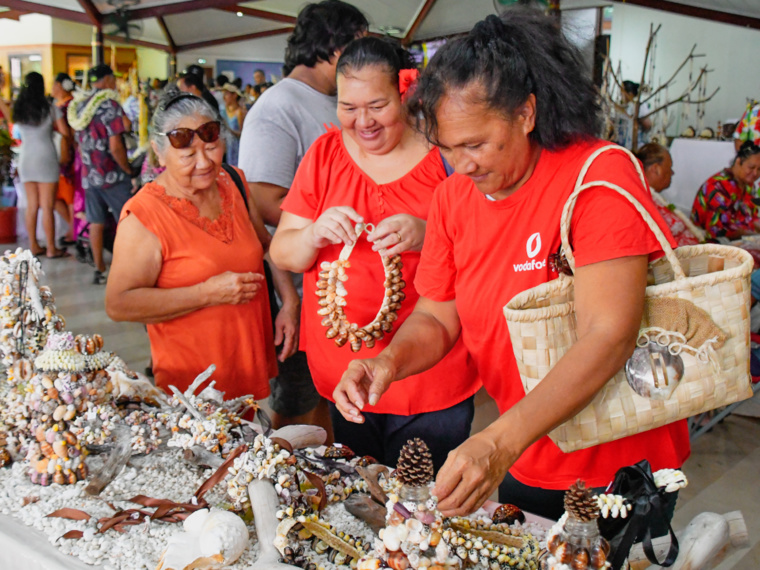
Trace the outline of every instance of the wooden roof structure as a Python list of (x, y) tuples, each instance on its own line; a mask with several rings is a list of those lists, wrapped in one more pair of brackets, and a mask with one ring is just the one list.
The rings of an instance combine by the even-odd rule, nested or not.
[[(157, 49), (174, 54), (217, 46), (287, 35), (292, 30), (299, 10), (307, 0), (130, 0), (126, 13), (130, 21), (141, 21), (142, 32), (139, 37), (103, 36), (105, 40)], [(367, 14), (372, 32), (396, 36), (405, 43), (448, 36), (466, 31), (476, 22), (495, 11), (493, 0), (347, 0)], [(559, 0), (561, 10), (624, 3), (751, 28), (760, 29), (760, 1), (751, 0)], [(22, 14), (35, 13), (94, 26), (100, 30), (116, 10), (109, 0), (0, 0), (1, 18), (17, 19)]]

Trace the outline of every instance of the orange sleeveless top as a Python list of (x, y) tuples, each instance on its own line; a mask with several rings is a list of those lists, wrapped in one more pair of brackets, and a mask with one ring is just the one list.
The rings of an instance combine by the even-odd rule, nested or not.
[[(169, 392), (169, 384), (182, 391), (211, 364), (217, 365), (212, 377), (217, 383), (215, 387), (225, 393), (228, 399), (250, 394), (261, 400), (270, 394), (269, 380), (277, 374), (271, 317), (267, 290), (264, 285), (251, 302), (241, 305), (219, 305), (205, 308), (165, 322), (147, 325), (150, 342), (156, 384)], [(160, 240), (162, 252), (162, 267), (155, 287), (169, 289), (195, 285), (227, 271), (263, 273), (263, 250), (248, 216), (242, 196), (225, 170), (221, 169), (216, 181), (222, 204), (222, 213), (214, 221), (200, 216), (197, 208), (187, 200), (168, 196), (163, 186), (152, 182), (143, 187), (123, 208), (121, 219), (133, 215)]]

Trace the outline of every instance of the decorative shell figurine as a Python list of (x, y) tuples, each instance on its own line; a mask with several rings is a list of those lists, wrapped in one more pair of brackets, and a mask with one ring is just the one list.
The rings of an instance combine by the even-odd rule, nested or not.
[(607, 567), (607, 558), (610, 547), (606, 540), (600, 535), (597, 520), (600, 514), (599, 500), (586, 485), (579, 479), (565, 494), (564, 502), (566, 513), (552, 528), (547, 537), (547, 548), (549, 555), (542, 562), (542, 570), (558, 570), (569, 567), (575, 570), (598, 570)]
[[(397, 313), (405, 296), (403, 290), (406, 285), (402, 278), (401, 270), (403, 266), (400, 255), (389, 258), (381, 255), (385, 276), (385, 294), (379, 310), (373, 321), (363, 326), (353, 323), (349, 323), (345, 313), (347, 291), (344, 284), (349, 279), (346, 269), (350, 267), (349, 259), (354, 245), (345, 245), (337, 261), (321, 263), (318, 277), (316, 294), (320, 297), (318, 314), (323, 316), (322, 325), (328, 328), (326, 334), (327, 338), (333, 339), (338, 347), (349, 344), (353, 352), (358, 352), (363, 344), (368, 348), (373, 348), (376, 341), (383, 338), (385, 334), (391, 332), (394, 322), (398, 317)], [(357, 240), (365, 230), (369, 234), (375, 229), (372, 224), (356, 224), (355, 229)]]
[(190, 515), (183, 523), (184, 531), (172, 537), (161, 557), (156, 570), (216, 569), (225, 567), (234, 563), (246, 549), (249, 539), (248, 529), (240, 517), (229, 511), (213, 508), (199, 510)]

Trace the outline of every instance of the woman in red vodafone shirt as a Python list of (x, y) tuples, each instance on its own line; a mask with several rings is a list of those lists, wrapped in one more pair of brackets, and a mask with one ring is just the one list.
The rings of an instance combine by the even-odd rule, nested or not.
[[(342, 373), (355, 356), (348, 344), (337, 348), (335, 341), (326, 337), (326, 329), (321, 323), (316, 286), (321, 263), (337, 260), (344, 244), (356, 242), (350, 258), (345, 311), (348, 320), (362, 326), (373, 321), (384, 296), (384, 270), (379, 253), (390, 256), (401, 254), (406, 299), (402, 302), (396, 327), (410, 315), (419, 296), (413, 285), (434, 188), (446, 177), (440, 152), (408, 125), (399, 93), (401, 67), (413, 65), (407, 53), (383, 40), (367, 37), (349, 44), (338, 62), (338, 114), (343, 130), (333, 130), (316, 140), (303, 159), (282, 208), (283, 214), (271, 247), (272, 260), (283, 269), (305, 273), (301, 340), (317, 390), (330, 400)], [(427, 440), (436, 468), (441, 467), (448, 453), (467, 439), (474, 410), (472, 396), (481, 385), (463, 343), (459, 341), (439, 365), (394, 385), (379, 405), (368, 408), (363, 426), (346, 421), (332, 405), (335, 439), (363, 455), (370, 455), (387, 464), (395, 465), (402, 445), (415, 436)], [(390, 343), (392, 332), (369, 348), (363, 345), (358, 356), (372, 358)], [(359, 222), (372, 223), (377, 228), (366, 238), (354, 239), (354, 225)]]
[[(583, 408), (626, 361), (634, 347), (642, 315), (649, 257), (660, 254), (659, 244), (634, 208), (617, 193), (601, 187), (581, 194), (572, 219), (571, 238), (576, 259), (575, 288), (578, 340), (536, 389), (524, 395), (502, 307), (518, 293), (558, 277), (547, 260), (560, 246), (560, 213), (588, 156), (606, 143), (595, 138), (599, 125), (597, 94), (578, 57), (551, 20), (533, 11), (513, 10), (501, 20), (494, 15), (477, 24), (467, 37), (449, 43), (438, 51), (421, 77), (412, 106), (429, 138), (438, 144), (457, 172), (436, 189), (415, 284), (422, 298), (386, 350), (375, 358), (350, 364), (334, 395), (338, 408), (348, 420), (361, 421), (364, 404), (382, 402), (386, 391), (395, 381), (433, 366), (459, 337), (474, 359), (484, 385), (497, 402), (502, 417), (451, 453), (437, 477), (435, 492), (445, 515), (474, 512), (499, 485), (501, 500), (554, 519), (561, 516), (563, 491), (579, 477), (595, 488), (609, 484), (618, 468), (647, 458), (655, 469), (681, 466), (690, 451), (685, 421), (592, 448), (564, 454), (545, 434)], [(603, 153), (590, 169), (584, 180), (605, 180), (624, 187), (661, 221), (631, 162), (622, 150)]]

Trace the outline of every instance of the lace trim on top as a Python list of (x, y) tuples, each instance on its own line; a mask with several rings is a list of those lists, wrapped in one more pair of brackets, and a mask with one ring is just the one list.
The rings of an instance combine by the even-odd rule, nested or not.
[(168, 195), (165, 188), (156, 182), (149, 183), (143, 190), (159, 199), (180, 216), (206, 233), (226, 244), (232, 243), (233, 237), (233, 219), (232, 215), (233, 197), (230, 188), (231, 181), (225, 171), (221, 170), (217, 178), (217, 187), (221, 200), (221, 214), (214, 220), (201, 216), (197, 207), (187, 199)]

